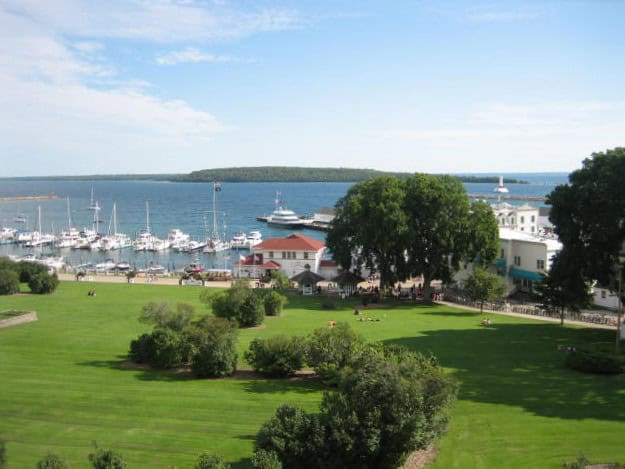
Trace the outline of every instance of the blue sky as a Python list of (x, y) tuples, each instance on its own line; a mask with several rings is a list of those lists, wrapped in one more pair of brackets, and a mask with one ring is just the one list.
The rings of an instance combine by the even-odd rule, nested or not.
[(205, 0), (103, 1), (85, 0), (0, 0), (0, 176), (185, 172), (216, 167), (269, 165), (351, 167), (420, 172), (529, 172), (574, 170), (593, 152), (625, 145), (625, 40), (622, 35), (625, 1), (560, 2), (316, 1), (297, 2)]

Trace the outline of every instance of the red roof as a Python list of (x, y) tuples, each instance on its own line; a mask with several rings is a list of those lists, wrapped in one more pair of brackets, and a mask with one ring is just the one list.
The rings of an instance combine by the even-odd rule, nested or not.
[(331, 260), (321, 260), (320, 263), (320, 267), (336, 267), (337, 265), (337, 263), (335, 261)]
[(323, 242), (313, 238), (308, 237), (299, 233), (295, 233), (285, 238), (270, 238), (253, 247), (253, 251), (264, 250), (289, 251), (318, 251), (326, 247)]
[(238, 266), (253, 266), (261, 269), (276, 270), (280, 270), (280, 264), (277, 263), (271, 260), (262, 264), (262, 254), (257, 254), (255, 260), (254, 255), (245, 256), (247, 257), (238, 261), (235, 261), (233, 265)]

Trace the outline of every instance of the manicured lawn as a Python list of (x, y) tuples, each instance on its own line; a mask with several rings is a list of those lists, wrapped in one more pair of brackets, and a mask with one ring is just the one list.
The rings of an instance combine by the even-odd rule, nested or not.
[[(150, 327), (136, 320), (143, 303), (168, 299), (195, 304), (199, 313), (206, 311), (198, 300), (200, 289), (149, 285), (97, 284), (97, 297), (87, 297), (90, 284), (63, 282), (55, 295), (0, 297), (0, 311), (14, 309), (38, 312), (37, 322), (0, 330), (0, 438), (6, 440), (10, 467), (32, 467), (48, 450), (59, 454), (73, 467), (85, 467), (93, 443), (122, 452), (131, 467), (190, 467), (203, 450), (223, 455), (237, 467), (248, 467), (255, 434), (280, 403), (289, 402), (314, 412), (321, 398), (321, 388), (309, 382), (270, 380), (196, 380), (176, 373), (121, 369), (130, 340)], [(282, 317), (266, 319), (266, 328), (242, 330), (239, 339), (240, 355), (254, 337), (278, 334), (303, 335), (332, 321), (347, 321), (370, 340), (384, 340), (438, 355), (441, 363), (462, 383), (459, 399), (455, 407), (449, 433), (439, 442), (440, 454), (433, 467), (558, 467), (583, 453), (593, 462), (625, 462), (625, 378), (583, 375), (563, 368), (558, 344), (573, 345), (585, 342), (612, 342), (614, 332), (574, 328), (494, 315), (492, 327), (481, 327), (478, 314), (445, 307), (414, 307), (407, 305), (368, 311), (366, 315), (379, 318), (381, 322), (357, 322), (349, 302), (336, 311), (321, 311), (319, 299), (293, 299)]]

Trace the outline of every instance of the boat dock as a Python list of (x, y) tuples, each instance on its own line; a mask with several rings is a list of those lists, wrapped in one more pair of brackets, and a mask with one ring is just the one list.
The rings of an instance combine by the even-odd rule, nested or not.
[(506, 200), (531, 201), (536, 202), (545, 202), (547, 197), (533, 196), (516, 196), (512, 195), (490, 194), (468, 194), (468, 197), (472, 199), (483, 199)]
[(35, 196), (18, 196), (4, 197), (0, 197), (0, 202), (11, 201), (23, 201), (46, 200), (54, 200), (58, 199), (58, 196), (54, 194), (49, 195)]

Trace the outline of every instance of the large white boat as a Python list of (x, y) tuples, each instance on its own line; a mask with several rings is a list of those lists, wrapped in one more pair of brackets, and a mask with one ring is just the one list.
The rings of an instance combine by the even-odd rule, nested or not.
[(152, 234), (150, 230), (149, 213), (149, 204), (146, 200), (146, 229), (139, 233), (133, 244), (133, 249), (136, 251), (161, 251), (167, 249), (168, 246), (166, 241), (160, 239)]
[(182, 232), (180, 229), (174, 228), (169, 231), (167, 241), (168, 247), (178, 251), (181, 249), (179, 248), (188, 244), (190, 240), (190, 235)]
[(251, 230), (253, 231), (250, 231), (246, 238), (246, 247), (251, 248), (262, 242), (262, 235), (260, 231), (256, 230)]
[(280, 197), (281, 193), (277, 191), (275, 201), (276, 207), (270, 216), (267, 217), (267, 223), (274, 226), (286, 228), (297, 228), (312, 223), (313, 219), (305, 219), (300, 217), (293, 211), (281, 205), (283, 201)]
[(185, 252), (183, 253), (197, 252), (201, 251), (207, 245), (206, 241), (189, 240), (185, 243), (183, 243), (176, 248), (175, 247), (176, 252)]
[(16, 242), (17, 236), (17, 230), (12, 228), (4, 227), (0, 230), (0, 245), (5, 244), (11, 244), (15, 242)]
[(71, 248), (75, 246), (80, 240), (80, 231), (76, 228), (72, 226), (71, 213), (69, 197), (67, 199), (67, 206), (68, 226), (67, 230), (62, 231), (57, 237), (55, 241), (55, 246), (58, 248)]
[(235, 233), (230, 241), (230, 245), (231, 249), (247, 249), (248, 245), (247, 244), (247, 238), (245, 233), (241, 232), (236, 232), (238, 233)]
[(42, 232), (41, 211), (41, 207), (38, 207), (38, 223), (37, 230), (32, 232), (29, 239), (24, 242), (24, 247), (38, 247), (46, 245), (52, 245), (55, 240), (55, 236), (51, 234), (44, 233)]

